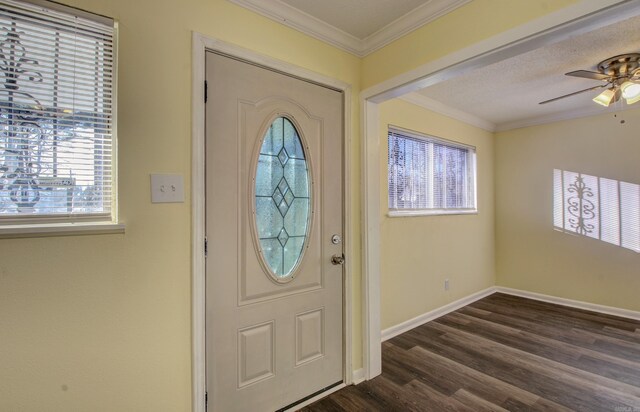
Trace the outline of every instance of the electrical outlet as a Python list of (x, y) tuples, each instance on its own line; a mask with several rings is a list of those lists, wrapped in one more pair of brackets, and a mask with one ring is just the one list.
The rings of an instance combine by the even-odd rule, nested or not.
[(449, 279), (445, 279), (444, 286), (444, 290), (447, 291), (449, 290), (450, 286), (450, 284)]

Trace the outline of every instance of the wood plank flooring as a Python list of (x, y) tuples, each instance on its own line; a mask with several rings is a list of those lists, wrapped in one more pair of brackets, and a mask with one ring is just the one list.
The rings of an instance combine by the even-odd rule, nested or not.
[(330, 411), (585, 411), (640, 412), (640, 322), (497, 293), (383, 343), (382, 354), (382, 375), (359, 385), (347, 387), (302, 409), (307, 412)]

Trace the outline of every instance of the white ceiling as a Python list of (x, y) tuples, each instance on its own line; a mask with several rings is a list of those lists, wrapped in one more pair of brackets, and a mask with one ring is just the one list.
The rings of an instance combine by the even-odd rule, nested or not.
[(569, 118), (623, 109), (623, 103), (616, 103), (615, 107), (603, 108), (590, 100), (601, 92), (596, 90), (543, 105), (539, 102), (573, 92), (602, 84), (598, 81), (565, 76), (566, 72), (582, 69), (596, 71), (597, 63), (615, 55), (640, 51), (640, 17), (632, 17), (624, 21), (529, 52), (476, 70), (464, 75), (433, 85), (411, 95), (406, 99), (430, 108), (488, 129), (503, 130)]
[(431, 2), (429, 0), (328, 0), (315, 1), (303, 0), (281, 0), (281, 1), (331, 25), (362, 40), (423, 4)]
[(228, 0), (234, 3), (342, 49), (357, 56), (362, 57), (473, 0)]

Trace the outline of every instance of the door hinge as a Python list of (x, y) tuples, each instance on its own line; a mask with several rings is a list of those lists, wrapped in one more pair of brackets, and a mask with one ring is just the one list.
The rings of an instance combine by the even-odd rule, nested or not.
[(208, 410), (208, 392), (205, 392), (205, 410)]
[(208, 239), (205, 235), (204, 242), (204, 251), (205, 259), (208, 255)]
[(208, 84), (206, 80), (205, 79), (204, 86), (204, 102), (206, 103), (208, 99)]

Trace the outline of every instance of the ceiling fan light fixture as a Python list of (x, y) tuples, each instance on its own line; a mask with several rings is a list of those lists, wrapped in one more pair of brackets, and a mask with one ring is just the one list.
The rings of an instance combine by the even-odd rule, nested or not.
[(616, 92), (614, 88), (613, 87), (605, 90), (593, 99), (594, 102), (604, 106), (608, 107), (614, 99)]
[(634, 82), (628, 81), (626, 81), (621, 85), (622, 95), (627, 100), (636, 98), (640, 96), (640, 84)]
[(603, 81), (600, 85), (570, 93), (551, 99), (540, 102), (539, 104), (545, 104), (553, 102), (597, 89), (601, 90), (605, 88), (599, 95), (592, 99), (596, 103), (608, 107), (624, 98), (628, 105), (633, 104), (640, 101), (640, 53), (628, 53), (611, 57), (601, 62), (597, 66), (597, 71), (580, 70), (564, 73), (568, 76)]
[(638, 94), (638, 95), (632, 98), (628, 98), (626, 99), (626, 103), (629, 105), (633, 104), (639, 101), (640, 101), (640, 94)]

